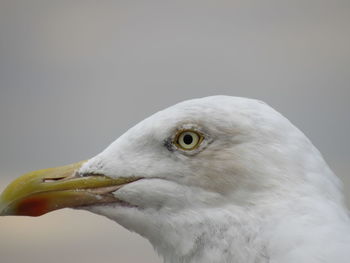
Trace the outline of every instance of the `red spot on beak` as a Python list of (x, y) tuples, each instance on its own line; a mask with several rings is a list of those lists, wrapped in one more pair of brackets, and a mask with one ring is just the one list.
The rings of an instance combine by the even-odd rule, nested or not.
[(18, 215), (35, 216), (40, 216), (48, 212), (49, 209), (48, 200), (44, 198), (40, 197), (37, 197), (33, 196), (35, 197), (30, 197), (25, 199), (18, 204), (18, 206), (17, 211)]

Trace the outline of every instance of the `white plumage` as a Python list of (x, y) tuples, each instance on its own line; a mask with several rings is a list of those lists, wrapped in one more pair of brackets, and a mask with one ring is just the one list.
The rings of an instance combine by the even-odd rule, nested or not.
[[(241, 263), (347, 263), (350, 259), (349, 219), (341, 191), (341, 183), (333, 174), (318, 151), (301, 131), (280, 114), (264, 103), (250, 99), (225, 96), (214, 96), (182, 102), (155, 114), (133, 127), (113, 143), (103, 152), (90, 160), (80, 169), (81, 173), (96, 173), (114, 177), (135, 176), (145, 178), (129, 184), (114, 192), (115, 196), (124, 201), (123, 205), (92, 206), (86, 209), (104, 215), (148, 239), (166, 262), (177, 263), (220, 263), (224, 262)], [(183, 129), (197, 129), (205, 134), (205, 139), (198, 149), (189, 152), (173, 147), (172, 139), (177, 131)]]

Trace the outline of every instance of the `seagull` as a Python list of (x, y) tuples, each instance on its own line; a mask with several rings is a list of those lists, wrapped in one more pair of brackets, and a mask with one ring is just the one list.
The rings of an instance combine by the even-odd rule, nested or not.
[(5, 189), (0, 198), (0, 215), (39, 216), (65, 207), (87, 210), (106, 217), (147, 239), (167, 263), (348, 263), (350, 259), (350, 222), (342, 191), (342, 184), (330, 169), (319, 152), (306, 136), (287, 119), (264, 102), (252, 99), (227, 96), (212, 96), (182, 102), (156, 113), (130, 129), (99, 154), (89, 160), (66, 166), (37, 171), (26, 174), (14, 181)]

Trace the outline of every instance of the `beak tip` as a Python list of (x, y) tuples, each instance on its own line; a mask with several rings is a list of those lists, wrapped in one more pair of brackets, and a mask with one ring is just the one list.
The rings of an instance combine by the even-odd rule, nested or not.
[(0, 194), (0, 216), (5, 216), (7, 215), (6, 210), (6, 206), (4, 202), (2, 201), (2, 197)]
[(9, 204), (9, 203), (6, 198), (5, 191), (4, 192), (0, 194), (0, 216), (9, 216), (13, 214), (11, 210), (11, 208)]
[(0, 216), (7, 216), (11, 215), (6, 207), (5, 207), (0, 204)]
[(0, 216), (7, 216), (14, 215), (13, 210), (9, 204), (9, 203), (4, 200), (2, 195), (0, 195)]

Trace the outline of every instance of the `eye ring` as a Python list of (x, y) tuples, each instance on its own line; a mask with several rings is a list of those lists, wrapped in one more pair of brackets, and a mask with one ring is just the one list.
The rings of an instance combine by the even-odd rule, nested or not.
[(181, 130), (176, 134), (174, 142), (177, 147), (183, 150), (190, 151), (195, 149), (198, 148), (198, 147), (204, 139), (204, 136), (200, 133), (196, 131), (192, 130)]

